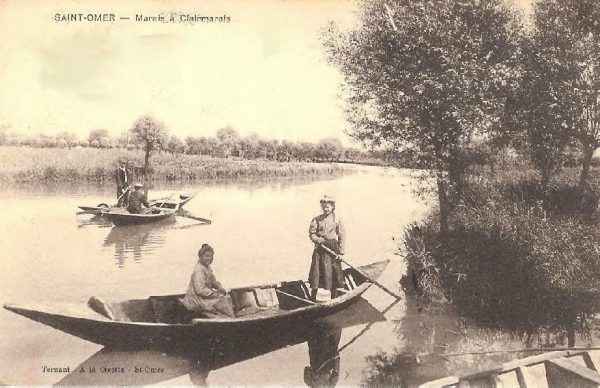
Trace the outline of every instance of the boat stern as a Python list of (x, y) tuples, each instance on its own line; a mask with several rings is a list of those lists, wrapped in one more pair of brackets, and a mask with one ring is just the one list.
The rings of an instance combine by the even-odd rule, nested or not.
[(389, 259), (377, 262), (367, 265), (356, 268), (372, 279), (378, 279), (389, 263), (390, 261)]

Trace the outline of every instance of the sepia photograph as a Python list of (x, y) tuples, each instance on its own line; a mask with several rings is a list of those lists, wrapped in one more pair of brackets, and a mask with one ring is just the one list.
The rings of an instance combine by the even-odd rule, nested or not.
[(109, 386), (472, 387), (599, 387), (600, 379), (600, 3), (594, 0), (169, 0), (0, 0), (0, 201), (0, 386)]

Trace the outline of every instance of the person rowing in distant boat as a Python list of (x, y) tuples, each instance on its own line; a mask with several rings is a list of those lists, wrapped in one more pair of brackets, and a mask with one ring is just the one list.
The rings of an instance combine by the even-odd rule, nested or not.
[(130, 180), (131, 176), (127, 169), (126, 162), (124, 159), (119, 159), (117, 169), (115, 175), (117, 187), (117, 199), (118, 203), (117, 206), (121, 207), (127, 204), (127, 193), (130, 189)]
[[(319, 288), (330, 291), (332, 299), (337, 297), (344, 285), (341, 264), (341, 260), (344, 254), (345, 246), (345, 230), (341, 221), (335, 214), (335, 199), (326, 195), (319, 201), (322, 209), (322, 214), (312, 219), (309, 228), (309, 238), (315, 245), (312, 257), (312, 261), (309, 274), (309, 280), (311, 291), (311, 300), (316, 301)], [(331, 255), (331, 250), (338, 255)]]
[(198, 253), (198, 261), (191, 276), (187, 291), (181, 302), (191, 318), (196, 318), (210, 316), (221, 316), (234, 317), (233, 305), (230, 297), (225, 289), (217, 280), (212, 270), (211, 265), (214, 259), (214, 250), (209, 244), (203, 244)]
[(134, 183), (134, 191), (129, 193), (128, 198), (127, 205), (127, 209), (130, 213), (135, 214), (141, 214), (143, 209), (142, 206), (143, 204), (146, 208), (150, 208), (146, 195), (140, 189), (144, 186), (140, 183)]

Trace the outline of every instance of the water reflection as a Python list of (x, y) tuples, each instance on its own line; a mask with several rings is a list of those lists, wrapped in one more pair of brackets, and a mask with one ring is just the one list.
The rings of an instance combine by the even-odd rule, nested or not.
[[(497, 322), (508, 322), (505, 326), (488, 326), (491, 313), (476, 320), (472, 315), (465, 317), (455, 304), (428, 303), (418, 297), (409, 295), (406, 301), (406, 314), (400, 319), (397, 333), (399, 346), (394, 352), (373, 354), (367, 357), (369, 365), (364, 383), (368, 385), (391, 385), (405, 387), (414, 386), (429, 381), (448, 376), (456, 376), (491, 369), (512, 360), (559, 348), (578, 346), (592, 346), (599, 341), (598, 332), (590, 329), (599, 325), (600, 321), (592, 315), (579, 312), (574, 322), (569, 319), (558, 323), (555, 311), (548, 309), (548, 305), (535, 308), (531, 306), (528, 314), (523, 312), (523, 305), (496, 311), (492, 314), (504, 314), (504, 318)], [(572, 311), (569, 307), (562, 318), (571, 316)], [(546, 320), (541, 319), (545, 310)]]
[(106, 218), (99, 215), (95, 215), (88, 218), (78, 218), (77, 223), (78, 223), (77, 227), (79, 228), (92, 227), (111, 227), (112, 223)]
[(342, 330), (324, 322), (317, 322), (308, 338), (309, 358), (310, 365), (304, 369), (304, 382), (310, 387), (334, 386), (338, 383), (340, 368), (339, 346)]
[(112, 227), (104, 240), (103, 247), (108, 248), (114, 246), (114, 258), (118, 267), (124, 267), (127, 259), (133, 259), (134, 262), (139, 262), (144, 253), (149, 253), (164, 244), (165, 234), (168, 230), (173, 228), (176, 223), (175, 219), (172, 217), (155, 223), (138, 225)]
[[(266, 330), (259, 336), (233, 338), (228, 340), (207, 339), (204, 343), (195, 343), (184, 349), (179, 349), (167, 353), (156, 350), (121, 351), (104, 348), (80, 364), (56, 384), (61, 385), (137, 385), (156, 384), (182, 376), (188, 375), (191, 382), (196, 385), (206, 385), (209, 379), (210, 372), (290, 346), (308, 342), (309, 353), (304, 373), (307, 384), (314, 386), (336, 385), (339, 375), (340, 357), (339, 346), (342, 330), (353, 326), (385, 321), (385, 316), (361, 297), (356, 303), (341, 311), (307, 325), (294, 325), (295, 330), (282, 332), (273, 332)], [(274, 366), (267, 362), (263, 367), (270, 368)], [(255, 375), (260, 376), (262, 370), (257, 370)], [(301, 375), (304, 371), (297, 371)]]

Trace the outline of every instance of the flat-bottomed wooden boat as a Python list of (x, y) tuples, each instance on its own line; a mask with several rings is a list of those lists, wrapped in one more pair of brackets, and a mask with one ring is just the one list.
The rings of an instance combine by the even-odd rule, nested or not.
[(150, 208), (148, 212), (136, 214), (131, 213), (124, 208), (116, 207), (103, 212), (102, 216), (108, 219), (116, 226), (145, 224), (155, 222), (161, 221), (174, 216), (178, 209), (158, 208)]
[(421, 388), (445, 387), (514, 387), (518, 388), (533, 387), (600, 387), (600, 350), (580, 350), (554, 351), (515, 360), (502, 365), (494, 369), (458, 377), (452, 376), (439, 379), (420, 385)]
[(106, 303), (95, 297), (90, 298), (88, 306), (80, 305), (53, 304), (37, 306), (4, 305), (5, 309), (86, 340), (110, 347), (123, 348), (145, 348), (150, 347), (167, 348), (199, 343), (208, 339), (223, 338), (230, 340), (244, 336), (259, 335), (265, 331), (284, 332), (304, 327), (313, 321), (330, 315), (345, 308), (354, 302), (372, 285), (365, 276), (372, 279), (378, 278), (390, 261), (381, 261), (353, 269), (344, 269), (345, 293), (335, 299), (319, 303), (310, 302), (306, 282), (300, 280), (264, 285), (235, 288), (229, 292), (234, 306), (236, 317), (210, 317), (194, 319), (188, 322), (182, 322), (180, 300), (184, 295), (169, 295)]
[[(162, 198), (150, 200), (148, 204), (152, 207), (172, 209), (178, 208), (180, 209), (192, 199), (194, 198), (195, 194), (179, 194), (176, 199), (169, 197)], [(102, 213), (108, 211), (113, 208), (117, 208), (117, 205), (109, 206), (105, 204), (100, 204), (96, 206), (77, 206), (82, 212), (83, 214), (102, 215)]]

